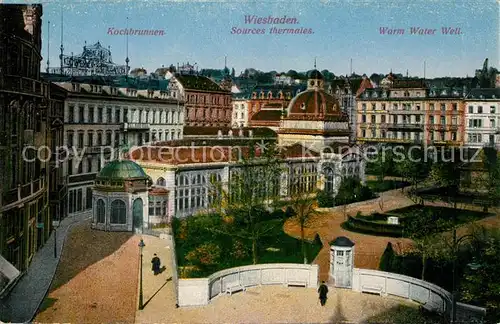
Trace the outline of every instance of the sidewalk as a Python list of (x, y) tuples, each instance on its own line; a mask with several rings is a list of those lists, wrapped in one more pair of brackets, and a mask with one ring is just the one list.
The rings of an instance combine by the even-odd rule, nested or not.
[(68, 217), (61, 221), (60, 225), (57, 229), (57, 257), (54, 259), (54, 233), (52, 233), (45, 245), (35, 254), (27, 271), (10, 293), (4, 300), (0, 301), (0, 320), (6, 322), (22, 323), (29, 322), (33, 319), (51, 284), (61, 255), (65, 239), (71, 227), (76, 224), (90, 217), (90, 213), (84, 213)]

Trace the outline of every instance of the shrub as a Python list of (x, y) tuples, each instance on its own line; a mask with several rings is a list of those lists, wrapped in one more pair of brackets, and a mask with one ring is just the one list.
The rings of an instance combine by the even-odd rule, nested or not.
[(391, 242), (388, 242), (387, 246), (382, 255), (379, 265), (379, 269), (382, 271), (392, 272), (392, 265), (395, 255)]
[(217, 244), (211, 243), (206, 243), (199, 246), (195, 249), (189, 252), (186, 256), (186, 260), (195, 265), (199, 265), (210, 266), (216, 264), (220, 260), (222, 250)]
[(320, 191), (319, 191), (316, 198), (317, 198), (318, 206), (321, 208), (326, 208), (333, 207), (334, 205), (334, 199), (332, 193), (328, 193), (327, 191), (322, 190)]
[(233, 243), (232, 249), (230, 254), (232, 258), (239, 260), (243, 259), (249, 256), (249, 252), (247, 247), (243, 242), (239, 240), (235, 240)]

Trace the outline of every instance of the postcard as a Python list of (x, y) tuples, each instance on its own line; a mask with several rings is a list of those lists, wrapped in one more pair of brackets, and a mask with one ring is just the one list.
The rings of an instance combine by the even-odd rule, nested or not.
[(0, 0), (0, 322), (131, 323), (497, 323), (500, 319), (500, 217), (500, 131), (499, 2), (494, 0), (383, 0), (245, 1), (142, 0), (84, 1), (41, 0), (37, 2)]

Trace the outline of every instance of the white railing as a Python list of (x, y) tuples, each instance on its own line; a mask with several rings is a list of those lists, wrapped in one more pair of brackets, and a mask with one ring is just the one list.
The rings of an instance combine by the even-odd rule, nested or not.
[[(353, 273), (352, 284), (352, 290), (359, 292), (370, 292), (377, 291), (383, 296), (392, 295), (412, 300), (422, 305), (425, 309), (448, 315), (451, 319), (452, 307), (452, 301), (450, 293), (444, 289), (434, 284), (422, 280), (407, 276), (393, 273), (374, 270), (362, 269), (355, 268)], [(461, 303), (457, 303), (457, 319), (460, 323), (464, 322), (471, 323), (475, 320), (483, 318), (486, 313), (486, 309)]]
[(217, 272), (206, 278), (188, 279), (182, 279), (178, 280), (178, 302), (179, 306), (192, 306), (207, 305), (214, 298), (225, 293), (228, 287), (236, 286), (249, 287), (264, 285), (284, 285), (300, 283), (304, 283), (304, 286), (310, 288), (317, 288), (318, 284), (318, 274), (319, 270), (318, 265), (290, 264), (262, 264), (238, 267), (227, 269)]

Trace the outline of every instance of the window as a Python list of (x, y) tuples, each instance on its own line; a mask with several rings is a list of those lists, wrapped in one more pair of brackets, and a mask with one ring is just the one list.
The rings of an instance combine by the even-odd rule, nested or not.
[(73, 147), (74, 145), (74, 133), (72, 132), (68, 132), (67, 135), (67, 144), (69, 148)]
[(74, 105), (68, 105), (68, 122), (70, 123), (74, 122)]
[(112, 141), (112, 134), (109, 130), (107, 133), (106, 131), (106, 145), (111, 145)]
[(376, 110), (376, 104), (374, 103), (372, 103), (371, 108), (372, 106), (372, 110)]
[(120, 109), (119, 107), (115, 109), (115, 123), (120, 123)]
[(126, 206), (124, 201), (117, 199), (111, 203), (111, 216), (110, 223), (115, 224), (126, 224)]
[(366, 123), (366, 115), (362, 115), (362, 121), (360, 122), (365, 123)]
[(445, 125), (446, 124), (446, 120), (444, 116), (441, 116), (440, 120), (442, 125)]
[(84, 105), (79, 105), (79, 123), (84, 123)]
[(422, 116), (418, 115), (416, 116), (415, 117), (415, 122), (417, 123), (421, 123), (421, 117)]
[(474, 106), (468, 106), (468, 113), (472, 114), (474, 110), (473, 107)]
[(73, 162), (72, 160), (68, 160), (68, 174), (71, 175), (73, 174), (74, 170)]
[(458, 121), (457, 117), (452, 117), (451, 125), (452, 124), (453, 125), (457, 125), (457, 119)]
[(494, 114), (496, 110), (495, 107), (496, 106), (490, 106), (490, 113), (493, 114)]
[(103, 123), (103, 107), (98, 107), (98, 123)]
[(112, 121), (112, 109), (108, 107), (106, 111), (106, 121), (107, 123), (111, 123)]
[(376, 123), (376, 117), (377, 116), (373, 115), (371, 117), (371, 123), (374, 124)]
[(430, 116), (429, 119), (429, 124), (434, 124), (434, 116)]
[(435, 108), (433, 103), (432, 102), (429, 106), (430, 111), (431, 110), (434, 110)]
[(384, 103), (382, 103), (382, 110), (386, 110), (386, 104)]
[(416, 106), (416, 110), (419, 111), (421, 110), (421, 107), (418, 103)]
[(393, 104), (393, 108), (394, 110), (398, 110), (398, 104)]
[(97, 216), (97, 223), (105, 223), (105, 204), (103, 200), (101, 199), (100, 198), (97, 202), (97, 212), (96, 210)]
[(84, 134), (85, 133), (82, 132), (78, 133), (78, 146), (79, 148), (83, 148), (84, 146)]
[(94, 132), (90, 131), (88, 133), (88, 146), (91, 147), (94, 145), (93, 139), (94, 135), (93, 137), (93, 133)]
[(365, 138), (366, 136), (366, 130), (363, 129), (362, 132), (362, 136), (361, 137)]
[(483, 107), (482, 106), (478, 106), (478, 112), (479, 114), (483, 113)]
[(94, 107), (93, 105), (89, 105), (88, 108), (88, 122), (90, 123), (94, 123)]
[(381, 117), (381, 123), (385, 123), (386, 121), (386, 117), (387, 116), (383, 115)]
[(166, 180), (164, 178), (160, 177), (160, 179), (159, 177), (156, 184), (159, 186), (164, 186), (162, 187), (166, 186)]
[(362, 109), (365, 110), (366, 110), (366, 105), (364, 102), (362, 105)]
[(496, 123), (495, 119), (490, 119), (490, 125), (493, 129), (494, 128), (496, 127)]
[(99, 146), (103, 145), (102, 132), (98, 132), (97, 135), (97, 145)]
[(457, 133), (456, 132), (452, 132), (451, 135), (451, 139), (452, 141), (456, 141), (457, 139)]
[(126, 123), (128, 122), (128, 109), (125, 108), (123, 111), (123, 122)]
[(441, 111), (445, 111), (446, 110), (446, 106), (443, 102), (441, 105)]
[(457, 111), (458, 110), (458, 106), (457, 103), (452, 103), (452, 109), (453, 111)]

